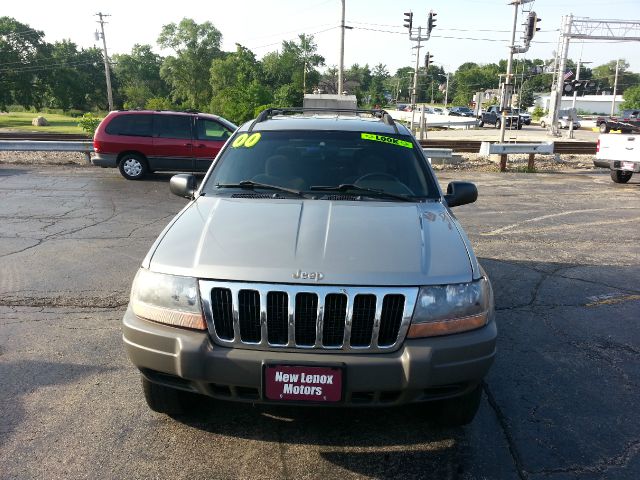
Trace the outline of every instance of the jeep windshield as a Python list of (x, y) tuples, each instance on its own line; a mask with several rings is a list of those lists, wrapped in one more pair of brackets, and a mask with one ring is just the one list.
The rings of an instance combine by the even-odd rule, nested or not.
[(287, 130), (288, 131), (238, 132), (227, 146), (208, 177), (202, 191), (208, 195), (232, 195), (242, 190), (262, 193), (277, 196), (300, 193), (309, 198), (338, 198), (346, 200), (370, 199), (391, 201), (437, 199), (439, 195), (435, 180), (430, 172), (420, 151), (410, 136), (400, 135), (387, 135), (357, 131)]

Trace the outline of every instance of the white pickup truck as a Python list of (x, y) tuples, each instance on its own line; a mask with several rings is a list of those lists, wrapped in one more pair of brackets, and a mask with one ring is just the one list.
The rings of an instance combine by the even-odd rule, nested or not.
[(597, 166), (611, 169), (611, 177), (614, 182), (619, 183), (627, 183), (631, 178), (633, 174), (640, 172), (640, 135), (628, 134), (601, 134), (598, 140), (596, 157), (593, 163)]

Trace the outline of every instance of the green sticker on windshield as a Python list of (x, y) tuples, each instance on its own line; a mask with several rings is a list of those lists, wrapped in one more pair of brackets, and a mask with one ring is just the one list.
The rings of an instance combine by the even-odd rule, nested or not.
[(254, 133), (250, 135), (247, 133), (242, 133), (234, 140), (232, 144), (232, 148), (239, 148), (241, 147), (250, 148), (257, 144), (261, 137), (261, 133)]
[(402, 140), (395, 138), (382, 135), (366, 133), (361, 133), (361, 138), (364, 140), (368, 140), (381, 142), (409, 148), (413, 148), (413, 144), (411, 142)]

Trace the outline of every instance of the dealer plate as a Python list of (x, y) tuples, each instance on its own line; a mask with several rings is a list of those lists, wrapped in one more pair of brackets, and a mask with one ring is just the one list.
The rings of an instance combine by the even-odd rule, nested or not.
[(342, 383), (343, 373), (341, 368), (337, 367), (293, 365), (266, 365), (264, 375), (264, 390), (266, 399), (276, 401), (319, 402), (325, 403), (342, 401)]

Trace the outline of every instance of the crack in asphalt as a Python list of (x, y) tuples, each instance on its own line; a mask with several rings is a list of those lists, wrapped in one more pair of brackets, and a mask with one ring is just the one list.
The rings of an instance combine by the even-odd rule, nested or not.
[(511, 457), (519, 477), (522, 480), (528, 479), (528, 475), (524, 468), (516, 442), (510, 430), (507, 419), (498, 404), (487, 382), (483, 382), (483, 389), (487, 396), (488, 402), (497, 419), (503, 434), (505, 437)]
[(635, 440), (627, 444), (627, 445), (621, 453), (612, 457), (606, 458), (591, 466), (581, 466), (573, 465), (568, 467), (549, 469), (544, 469), (530, 472), (531, 474), (542, 475), (549, 475), (565, 473), (586, 474), (602, 474), (612, 469), (627, 467), (630, 463), (640, 452), (640, 441)]

